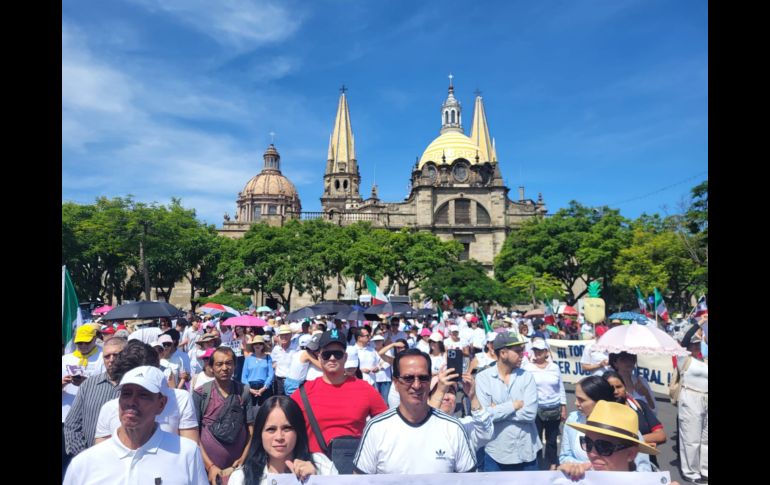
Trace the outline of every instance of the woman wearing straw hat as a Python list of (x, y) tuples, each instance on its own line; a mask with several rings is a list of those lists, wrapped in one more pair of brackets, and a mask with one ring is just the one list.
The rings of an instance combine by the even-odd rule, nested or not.
[[(583, 479), (586, 470), (603, 471), (638, 471), (634, 461), (638, 453), (657, 454), (658, 450), (649, 446), (638, 438), (639, 434), (637, 414), (627, 406), (619, 403), (604, 401), (598, 401), (585, 423), (567, 423), (571, 427), (585, 434), (579, 438), (581, 447), (587, 454), (590, 463), (589, 467), (575, 467), (570, 464), (562, 465), (558, 468), (573, 480)], [(674, 481), (670, 485), (680, 485)]]

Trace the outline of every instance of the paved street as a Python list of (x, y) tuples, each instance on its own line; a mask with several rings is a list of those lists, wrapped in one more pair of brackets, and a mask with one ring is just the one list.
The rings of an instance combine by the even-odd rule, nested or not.
[[(666, 442), (658, 447), (660, 453), (658, 456), (658, 462), (661, 470), (665, 470), (670, 472), (672, 480), (677, 480), (684, 485), (679, 469), (679, 463), (677, 451), (678, 447), (677, 442), (678, 438), (676, 421), (677, 417), (677, 408), (670, 403), (668, 396), (663, 396), (656, 393), (656, 415), (663, 425), (668, 438)], [(567, 402), (568, 412), (575, 411), (575, 406), (574, 385), (565, 383), (565, 388), (567, 395)]]

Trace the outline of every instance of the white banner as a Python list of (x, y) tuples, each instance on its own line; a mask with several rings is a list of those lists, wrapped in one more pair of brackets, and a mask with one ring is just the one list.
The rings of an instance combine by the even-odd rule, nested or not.
[[(469, 473), (417, 475), (351, 475), (311, 476), (304, 485), (360, 485), (364, 484), (381, 485), (401, 485), (415, 483), (423, 485), (576, 485), (616, 485), (620, 483), (627, 485), (668, 485), (671, 481), (669, 472), (587, 472), (584, 479), (574, 482), (560, 472), (540, 471), (536, 472), (515, 472)], [(272, 475), (268, 473), (266, 484), (271, 485), (296, 485), (300, 483), (293, 474)]]
[[(551, 358), (560, 368), (563, 381), (567, 383), (576, 383), (585, 377), (593, 374), (582, 369), (580, 362), (584, 351), (595, 340), (570, 340), (548, 339), (547, 343), (551, 348)], [(636, 373), (644, 377), (649, 383), (654, 393), (668, 395), (668, 387), (673, 377), (673, 362), (671, 356), (659, 355), (639, 355), (638, 357)]]

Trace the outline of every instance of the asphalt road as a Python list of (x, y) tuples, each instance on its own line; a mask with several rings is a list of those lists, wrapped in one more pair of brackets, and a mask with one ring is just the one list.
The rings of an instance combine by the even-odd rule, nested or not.
[[(658, 446), (660, 452), (657, 458), (661, 470), (669, 471), (672, 480), (676, 480), (683, 484), (686, 483), (682, 479), (679, 468), (677, 427), (677, 408), (670, 403), (668, 396), (663, 396), (656, 393), (656, 415), (663, 425), (668, 439), (666, 442)], [(575, 411), (575, 406), (574, 385), (565, 383), (565, 388), (567, 396), (567, 404), (568, 412)]]

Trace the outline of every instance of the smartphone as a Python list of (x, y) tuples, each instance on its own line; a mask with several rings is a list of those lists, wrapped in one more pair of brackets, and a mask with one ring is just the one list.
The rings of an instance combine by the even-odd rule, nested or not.
[(459, 349), (448, 349), (447, 352), (447, 360), (446, 369), (453, 368), (455, 373), (459, 374), (458, 377), (454, 378), (453, 381), (461, 381), (461, 375), (463, 372), (463, 352)]

